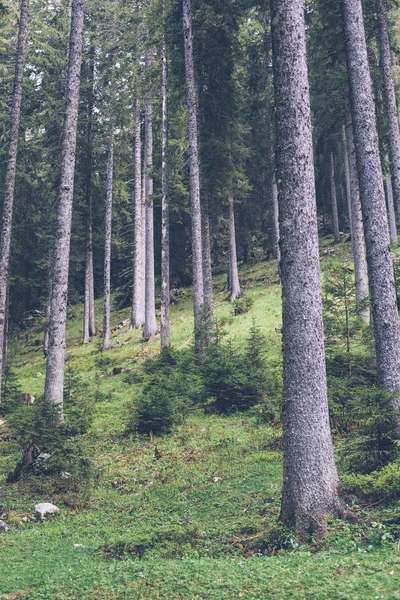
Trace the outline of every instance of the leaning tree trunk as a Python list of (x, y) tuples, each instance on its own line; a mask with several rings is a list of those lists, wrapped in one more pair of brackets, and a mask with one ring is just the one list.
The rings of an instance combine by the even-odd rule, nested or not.
[(368, 267), (379, 381), (381, 386), (390, 393), (400, 392), (400, 332), (399, 328), (393, 265), (391, 254), (382, 174), (379, 151), (378, 137), (371, 79), (369, 69), (361, 0), (342, 0), (343, 17), (346, 41), (346, 52), (356, 154), (364, 225)]
[(105, 244), (104, 267), (104, 303), (103, 326), (103, 346), (106, 350), (111, 348), (110, 334), (111, 334), (110, 320), (111, 294), (111, 252), (112, 230), (112, 217), (113, 195), (113, 176), (114, 154), (114, 142), (112, 134), (108, 149), (107, 177), (106, 190), (105, 232)]
[(287, 526), (293, 526), (301, 539), (306, 539), (310, 534), (319, 537), (325, 533), (327, 516), (337, 513), (340, 505), (338, 493), (338, 478), (335, 466), (329, 424), (323, 332), (321, 291), (310, 107), (305, 37), (304, 0), (271, 0), (274, 80), (276, 115), (277, 176), (279, 180), (279, 213), (281, 244), (281, 273), (283, 289), (283, 350), (284, 360), (283, 423), (283, 451), (284, 471), (281, 519)]
[(392, 178), (389, 171), (386, 175), (386, 192), (389, 223), (390, 237), (393, 245), (397, 245), (398, 241), (396, 220), (393, 195)]
[(397, 210), (399, 210), (400, 204), (400, 132), (398, 119), (396, 99), (390, 50), (385, 0), (377, 0), (378, 29), (379, 35), (380, 63), (383, 76), (386, 106), (389, 124), (391, 162), (392, 166), (392, 181)]
[(132, 329), (141, 328), (144, 324), (145, 319), (144, 302), (145, 297), (144, 276), (144, 270), (145, 252), (144, 248), (145, 240), (144, 232), (143, 209), (142, 178), (142, 168), (141, 157), (142, 151), (141, 128), (141, 103), (140, 98), (137, 98), (135, 108), (135, 194), (134, 217), (134, 241), (133, 264), (133, 295), (131, 325)]
[(341, 239), (340, 235), (339, 224), (338, 210), (337, 201), (337, 196), (335, 180), (335, 173), (333, 153), (331, 151), (330, 158), (330, 183), (331, 191), (332, 213), (333, 223), (334, 243), (340, 243)]
[(192, 239), (193, 283), (194, 312), (195, 344), (197, 351), (202, 351), (202, 321), (204, 298), (202, 261), (202, 236), (199, 169), (198, 137), (197, 130), (197, 106), (196, 101), (193, 56), (192, 15), (191, 0), (183, 0), (183, 13), (185, 60), (186, 86), (188, 121), (189, 155), (190, 171), (190, 184)]
[(73, 0), (69, 59), (66, 94), (66, 106), (63, 135), (60, 186), (57, 211), (57, 226), (52, 269), (52, 293), (49, 324), (49, 345), (46, 370), (45, 397), (55, 405), (62, 407), (64, 374), (66, 321), (71, 228), (75, 162), (81, 64), (82, 58), (82, 46), (84, 11), (84, 0)]
[[(152, 114), (152, 95), (148, 89), (145, 96), (145, 145), (144, 149), (145, 159), (144, 167), (145, 183), (145, 237), (146, 241), (145, 246), (145, 267), (146, 271), (145, 282), (145, 313), (144, 338), (151, 338), (157, 331), (155, 304), (154, 242), (153, 192), (153, 178), (152, 174), (153, 162), (153, 143)], [(147, 71), (149, 74), (152, 66), (150, 49), (148, 47), (145, 59)]]
[(161, 250), (161, 310), (160, 335), (161, 349), (170, 345), (170, 295), (169, 252), (169, 210), (168, 187), (168, 81), (167, 77), (168, 73), (166, 33), (166, 0), (163, 0), (163, 28), (162, 51), (162, 221), (161, 225), (162, 229)]
[(21, 6), (15, 70), (10, 125), (8, 141), (8, 150), (5, 180), (5, 193), (4, 197), (0, 249), (0, 391), (2, 377), (4, 353), (4, 334), (6, 315), (11, 239), (16, 172), (22, 92), (23, 76), (28, 30), (28, 14), (29, 0), (22, 0)]
[(345, 138), (347, 152), (344, 154), (348, 161), (350, 184), (350, 200), (351, 220), (352, 228), (351, 232), (352, 240), (352, 250), (354, 263), (356, 304), (359, 316), (363, 319), (366, 324), (370, 324), (370, 311), (367, 302), (369, 295), (368, 275), (363, 221), (357, 168), (353, 132), (353, 126), (350, 117), (346, 123)]
[(229, 246), (230, 278), (230, 293), (229, 300), (232, 302), (243, 295), (243, 293), (240, 287), (237, 258), (236, 237), (235, 226), (234, 203), (232, 195), (229, 199)]

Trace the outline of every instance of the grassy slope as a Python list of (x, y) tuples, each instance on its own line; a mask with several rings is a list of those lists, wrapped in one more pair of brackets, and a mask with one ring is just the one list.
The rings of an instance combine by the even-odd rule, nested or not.
[[(8, 533), (0, 533), (0, 599), (13, 599), (166, 598), (282, 598), (351, 599), (400, 598), (400, 557), (396, 543), (381, 538), (385, 531), (368, 524), (385, 517), (385, 509), (374, 508), (365, 513), (365, 523), (357, 525), (333, 523), (329, 537), (323, 543), (272, 556), (257, 553), (261, 540), (267, 535), (278, 515), (281, 480), (281, 460), (276, 448), (276, 432), (267, 425), (258, 425), (250, 415), (225, 418), (196, 414), (173, 435), (157, 440), (121, 437), (126, 403), (135, 397), (135, 385), (127, 383), (126, 373), (137, 370), (143, 359), (158, 352), (158, 340), (143, 346), (138, 333), (119, 328), (113, 336), (113, 350), (101, 355), (96, 344), (80, 345), (82, 307), (73, 307), (68, 329), (68, 362), (98, 394), (93, 430), (87, 442), (94, 450), (99, 477), (90, 494), (85, 489), (79, 497), (66, 488), (49, 496), (46, 482), (37, 481), (36, 486), (5, 485), (5, 478), (15, 459), (16, 447), (0, 441), (0, 511), (7, 511), (9, 521), (15, 524)], [(216, 311), (218, 318), (227, 317), (230, 322), (227, 328), (235, 343), (243, 345), (253, 317), (266, 335), (271, 359), (279, 356), (280, 292), (272, 264), (259, 263), (241, 272), (241, 278), (247, 281), (247, 292), (255, 301), (252, 313), (230, 319), (230, 307), (224, 300), (226, 294), (221, 292), (222, 280), (216, 281)], [(34, 342), (40, 337), (39, 326), (32, 328), (28, 341), (25, 334), (16, 338), (12, 347), (12, 360), (24, 392), (41, 394), (44, 377), (34, 377), (37, 372), (44, 374), (44, 360)], [(191, 299), (187, 296), (172, 308), (172, 343), (180, 348), (190, 344), (192, 322)], [(47, 522), (18, 525), (22, 516), (31, 514), (35, 502), (51, 500), (59, 504), (62, 513)], [(116, 542), (136, 544), (136, 553), (144, 553), (142, 560), (125, 556), (117, 561), (98, 549), (116, 546)], [(113, 313), (114, 325), (128, 317), (129, 309)], [(125, 374), (111, 376), (113, 367), (123, 367)], [(343, 245), (338, 252), (345, 258), (349, 248)], [(154, 460), (155, 442), (162, 457)]]

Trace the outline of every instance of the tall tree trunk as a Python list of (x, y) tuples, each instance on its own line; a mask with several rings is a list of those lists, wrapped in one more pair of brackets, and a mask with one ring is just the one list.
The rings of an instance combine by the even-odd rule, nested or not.
[(277, 260), (278, 267), (278, 271), (280, 274), (280, 262), (281, 258), (280, 251), (280, 244), (279, 221), (279, 209), (278, 192), (278, 188), (275, 173), (272, 180), (272, 195), (273, 205), (274, 227), (274, 253)]
[(167, 77), (168, 73), (166, 33), (166, 0), (163, 0), (163, 29), (162, 52), (162, 228), (161, 251), (161, 312), (160, 335), (161, 349), (170, 345), (170, 290), (169, 267), (169, 209), (168, 186), (168, 81)]
[(391, 255), (385, 199), (379, 150), (375, 111), (368, 61), (361, 0), (342, 0), (342, 6), (346, 43), (346, 52), (356, 154), (364, 225), (376, 349), (379, 381), (381, 386), (391, 393), (400, 392), (400, 332), (398, 320), (393, 264)]
[(193, 286), (194, 306), (195, 345), (198, 352), (202, 350), (202, 321), (204, 298), (202, 261), (202, 234), (200, 192), (199, 165), (197, 124), (197, 106), (196, 101), (193, 56), (192, 15), (191, 0), (183, 0), (183, 14), (185, 61), (186, 86), (188, 121), (190, 176), (191, 215), (192, 235)]
[(400, 134), (395, 91), (392, 68), (387, 22), (387, 18), (385, 0), (377, 0), (377, 6), (378, 23), (379, 39), (380, 61), (383, 77), (386, 106), (389, 124), (391, 162), (392, 166), (392, 181), (397, 210), (399, 210), (400, 204)]
[(339, 224), (338, 210), (337, 203), (337, 196), (335, 178), (335, 173), (333, 153), (331, 151), (330, 158), (330, 183), (331, 191), (332, 213), (333, 224), (334, 242), (336, 243), (340, 243), (341, 239), (340, 235)]
[(388, 212), (390, 236), (393, 245), (397, 245), (398, 241), (396, 220), (393, 195), (392, 178), (389, 170), (386, 176), (386, 192)]
[(283, 289), (283, 345), (284, 363), (283, 420), (283, 451), (284, 471), (281, 519), (287, 526), (293, 526), (301, 539), (307, 538), (309, 534), (319, 537), (325, 533), (325, 516), (334, 514), (339, 510), (338, 483), (329, 426), (323, 331), (318, 242), (309, 90), (306, 54), (304, 11), (304, 0), (271, 0), (273, 59), (276, 117), (276, 141), (277, 175), (279, 182), (279, 213), (281, 244), (281, 273)]
[(203, 281), (203, 292), (204, 296), (203, 315), (203, 322), (205, 341), (207, 345), (212, 330), (214, 317), (213, 312), (213, 299), (212, 276), (212, 262), (211, 251), (210, 228), (210, 223), (208, 207), (208, 203), (204, 202), (202, 209), (202, 259)]
[(108, 148), (107, 178), (106, 189), (105, 233), (105, 244), (104, 267), (104, 303), (103, 326), (103, 346), (106, 350), (111, 348), (110, 335), (110, 317), (111, 295), (111, 252), (112, 230), (113, 185), (114, 148), (113, 134), (112, 133)]
[(142, 162), (141, 158), (142, 152), (141, 127), (141, 100), (137, 97), (135, 107), (135, 196), (134, 219), (134, 245), (133, 268), (133, 300), (132, 305), (131, 328), (141, 328), (144, 324), (144, 301), (145, 297), (144, 276), (144, 269), (145, 253), (144, 246), (145, 242), (143, 212), (142, 175)]
[(232, 302), (243, 295), (243, 293), (240, 286), (237, 259), (236, 238), (235, 225), (234, 204), (233, 197), (230, 195), (229, 202), (229, 246), (230, 278), (230, 293), (229, 300)]
[(28, 30), (28, 16), (29, 0), (22, 0), (21, 6), (15, 70), (10, 125), (8, 140), (8, 150), (5, 180), (5, 191), (3, 207), (0, 248), (0, 391), (3, 368), (4, 356), (4, 331), (5, 327), (9, 269), (12, 225), (18, 147), (23, 77)]
[[(145, 282), (145, 314), (144, 337), (149, 338), (153, 336), (157, 331), (157, 327), (155, 307), (154, 237), (153, 196), (153, 178), (152, 174), (153, 162), (153, 143), (152, 114), (152, 95), (149, 89), (145, 96), (145, 145), (144, 149), (145, 159), (144, 169), (145, 181), (145, 226), (146, 230), (145, 235), (146, 242), (145, 247), (145, 267), (146, 271)], [(147, 73), (150, 73), (152, 65), (150, 47), (146, 52), (145, 60)]]
[(63, 133), (60, 187), (57, 210), (57, 226), (52, 269), (52, 293), (49, 324), (49, 346), (46, 371), (45, 395), (48, 400), (62, 408), (64, 375), (66, 322), (68, 287), (69, 261), (75, 163), (81, 63), (82, 59), (82, 47), (84, 12), (84, 0), (73, 0), (72, 11), (70, 46), (66, 94), (66, 107)]
[(351, 196), (351, 188), (350, 171), (349, 158), (348, 156), (347, 145), (346, 126), (343, 122), (342, 129), (342, 140), (343, 158), (343, 162), (345, 178), (345, 183), (346, 197), (348, 208), (350, 234), (353, 242), (353, 226), (352, 219)]
[(346, 127), (345, 134), (346, 138), (347, 155), (349, 166), (351, 202), (352, 244), (352, 249), (354, 264), (355, 280), (356, 304), (360, 316), (366, 324), (370, 324), (370, 312), (369, 307), (365, 305), (369, 295), (368, 275), (363, 221), (360, 194), (358, 174), (351, 117), (349, 116)]
[[(86, 138), (86, 158), (87, 162), (85, 187), (87, 218), (86, 256), (85, 265), (85, 289), (84, 306), (83, 343), (88, 343), (91, 337), (97, 334), (96, 330), (94, 312), (94, 288), (93, 265), (93, 243), (92, 188), (93, 161), (92, 146), (93, 115), (94, 101), (94, 60), (95, 50), (92, 37), (89, 52), (89, 84), (90, 86), (87, 119), (88, 118)], [(94, 35), (92, 26), (92, 36)]]

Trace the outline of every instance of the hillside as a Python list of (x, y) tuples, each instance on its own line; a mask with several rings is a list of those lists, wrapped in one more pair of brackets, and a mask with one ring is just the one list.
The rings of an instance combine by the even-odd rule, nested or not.
[[(261, 421), (255, 412), (221, 416), (194, 409), (185, 422), (171, 434), (159, 437), (124, 434), (129, 404), (135, 401), (141, 386), (141, 364), (159, 353), (159, 339), (143, 344), (140, 333), (128, 330), (129, 307), (112, 312), (112, 350), (104, 353), (96, 343), (81, 345), (83, 306), (70, 306), (68, 326), (68, 368), (80, 382), (94, 408), (93, 425), (82, 441), (95, 464), (90, 481), (77, 486), (66, 480), (36, 477), (9, 484), (5, 482), (19, 455), (7, 422), (0, 427), (0, 513), (6, 513), (10, 531), (0, 533), (0, 600), (162, 598), (175, 599), (272, 598), (369, 600), (400, 598), (399, 507), (383, 498), (377, 502), (348, 497), (358, 520), (354, 523), (339, 521), (329, 524), (329, 535), (321, 542), (301, 546), (292, 535), (277, 525), (282, 474), (279, 425)], [(233, 317), (231, 305), (226, 302), (222, 275), (215, 280), (216, 317), (222, 321), (234, 347), (243, 347), (254, 321), (266, 338), (268, 362), (274, 363), (280, 358), (281, 296), (274, 263), (257, 262), (239, 271), (246, 293), (254, 302), (250, 312)], [(17, 375), (22, 392), (38, 396), (43, 392), (45, 363), (39, 342), (43, 325), (39, 317), (29, 328), (13, 337), (9, 352), (12, 371)], [(180, 350), (192, 343), (192, 302), (190, 290), (177, 290), (171, 316), (172, 345)], [(61, 513), (40, 523), (29, 519), (37, 502), (54, 502)], [(340, 264), (349, 258), (349, 243), (336, 247), (336, 257), (323, 254), (331, 239), (322, 241), (323, 264)], [(97, 301), (98, 323), (101, 323), (101, 300)]]

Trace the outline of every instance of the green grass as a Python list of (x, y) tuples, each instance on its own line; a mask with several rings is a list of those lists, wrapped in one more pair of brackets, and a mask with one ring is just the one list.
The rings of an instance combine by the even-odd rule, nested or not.
[[(290, 533), (281, 534), (287, 550), (275, 549), (273, 540), (279, 510), (282, 468), (279, 446), (280, 429), (259, 423), (251, 414), (221, 417), (196, 413), (170, 436), (154, 439), (123, 435), (127, 406), (138, 392), (137, 384), (127, 383), (129, 375), (138, 371), (144, 359), (159, 353), (159, 339), (142, 345), (139, 332), (131, 332), (126, 326), (112, 333), (113, 350), (100, 354), (97, 342), (82, 346), (82, 306), (72, 306), (68, 329), (68, 363), (97, 396), (93, 426), (85, 441), (95, 460), (95, 476), (91, 485), (72, 490), (67, 481), (56, 483), (40, 477), (10, 485), (6, 483), (6, 476), (17, 459), (16, 443), (0, 440), (0, 512), (7, 512), (11, 530), (0, 534), (0, 600), (144, 598), (193, 599), (253, 598), (280, 599), (400, 599), (399, 505), (357, 508), (361, 521), (355, 525), (339, 522), (331, 523), (328, 537), (321, 543), (300, 546)], [(215, 280), (216, 316), (227, 321), (226, 329), (235, 344), (243, 347), (254, 317), (267, 339), (268, 360), (278, 360), (280, 352), (281, 311), (275, 264), (262, 262), (241, 270), (241, 279), (254, 302), (251, 312), (233, 318), (221, 277)], [(41, 338), (42, 323), (37, 321), (29, 331), (14, 338), (11, 348), (12, 368), (17, 372), (23, 391), (38, 395), (43, 392), (45, 362), (35, 341)], [(190, 294), (188, 290), (172, 309), (172, 344), (180, 349), (192, 344), (192, 310)], [(44, 522), (20, 523), (22, 518), (33, 514), (34, 503), (53, 500), (60, 508), (60, 514)], [(337, 247), (338, 257), (325, 257), (323, 261), (348, 260), (349, 244)], [(113, 328), (129, 316), (129, 308), (112, 313)], [(112, 376), (113, 367), (123, 367), (123, 375)], [(98, 320), (100, 324), (101, 302), (97, 302)], [(155, 458), (156, 447), (162, 458)]]

